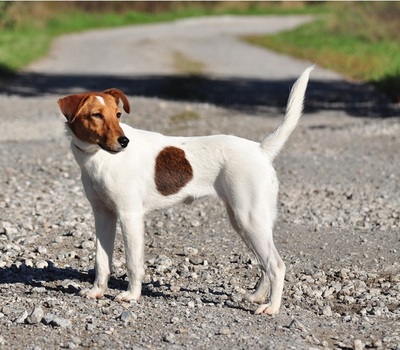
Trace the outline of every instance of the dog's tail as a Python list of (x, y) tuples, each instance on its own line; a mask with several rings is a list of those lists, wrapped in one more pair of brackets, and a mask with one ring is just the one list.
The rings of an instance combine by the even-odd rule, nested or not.
[(276, 130), (261, 141), (261, 147), (269, 156), (272, 161), (278, 154), (286, 141), (296, 126), (302, 114), (304, 97), (308, 82), (310, 73), (314, 67), (313, 65), (305, 70), (292, 87), (287, 104), (285, 117), (282, 122)]

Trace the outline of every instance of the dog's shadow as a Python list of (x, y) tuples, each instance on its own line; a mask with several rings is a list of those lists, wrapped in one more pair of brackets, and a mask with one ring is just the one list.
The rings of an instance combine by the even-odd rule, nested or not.
[[(92, 285), (95, 278), (95, 273), (93, 269), (86, 271), (80, 271), (71, 267), (65, 267), (61, 268), (56, 266), (53, 262), (47, 261), (48, 266), (43, 268), (29, 266), (24, 263), (18, 264), (13, 264), (9, 267), (0, 268), (0, 291), (3, 285), (10, 284), (21, 284), (32, 287), (25, 292), (31, 294), (43, 291), (61, 292), (65, 294), (78, 295), (84, 289)], [(112, 290), (122, 291), (126, 290), (128, 283), (123, 276), (120, 277), (111, 275), (108, 286)], [(148, 288), (148, 284), (143, 283), (142, 294), (151, 297), (159, 297), (168, 298), (168, 295), (160, 291), (153, 291)], [(114, 297), (106, 293), (105, 298), (113, 299)]]
[[(71, 267), (57, 267), (53, 262), (47, 261), (48, 266), (43, 268), (28, 266), (24, 263), (18, 264), (13, 264), (9, 267), (0, 268), (0, 292), (3, 285), (10, 284), (21, 284), (31, 287), (26, 290), (26, 295), (44, 292), (53, 292), (74, 295), (78, 295), (84, 289), (92, 284), (95, 277), (95, 273), (93, 269), (83, 272)], [(174, 297), (171, 293), (162, 291), (158, 288), (154, 288), (154, 283), (143, 283), (142, 288), (142, 296), (153, 298), (173, 299)], [(108, 284), (109, 290), (123, 291), (127, 289), (128, 283), (125, 279), (126, 275), (119, 276), (111, 276)], [(212, 296), (207, 296), (202, 294), (201, 299), (204, 304), (217, 304), (213, 296), (219, 296), (224, 293), (211, 291)], [(248, 312), (253, 311), (243, 305), (238, 305), (235, 303), (224, 303), (226, 307), (238, 309)], [(200, 291), (188, 288), (181, 288), (181, 292), (189, 292), (198, 295)], [(105, 299), (114, 299), (115, 295), (105, 294)]]

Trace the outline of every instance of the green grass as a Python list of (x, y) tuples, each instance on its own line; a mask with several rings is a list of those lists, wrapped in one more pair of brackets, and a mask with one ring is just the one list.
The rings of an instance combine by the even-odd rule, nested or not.
[(371, 82), (389, 94), (396, 97), (400, 96), (400, 36), (398, 24), (398, 18), (395, 14), (400, 15), (400, 4), (395, 4), (390, 7), (387, 3), (381, 4), (377, 3), (365, 4), (361, 3), (353, 6), (345, 5), (333, 9), (329, 15), (320, 16), (316, 21), (293, 30), (272, 35), (245, 37), (248, 42), (296, 57), (312, 61), (320, 66), (336, 71), (351, 79), (358, 81)]
[(50, 41), (47, 35), (37, 30), (19, 30), (18, 33), (13, 32), (3, 31), (0, 36), (0, 74), (10, 74), (14, 71), (23, 67), (32, 61), (32, 59), (42, 56), (47, 51)]
[(177, 73), (187, 75), (200, 75), (205, 73), (206, 67), (201, 61), (194, 60), (183, 53), (179, 51), (175, 51), (173, 55), (173, 65)]

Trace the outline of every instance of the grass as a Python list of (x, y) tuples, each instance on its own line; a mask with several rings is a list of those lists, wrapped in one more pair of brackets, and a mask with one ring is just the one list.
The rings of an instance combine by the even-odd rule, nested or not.
[(372, 83), (396, 99), (400, 96), (400, 26), (397, 21), (400, 14), (400, 4), (378, 3), (353, 3), (351, 4), (342, 4), (332, 7), (330, 14), (321, 16), (315, 21), (294, 30), (280, 33), (275, 35), (253, 36), (245, 38), (248, 42), (296, 57), (312, 61), (323, 67), (336, 71), (353, 80)]
[(180, 112), (171, 116), (170, 119), (172, 122), (177, 123), (184, 123), (192, 121), (201, 119), (200, 115), (194, 111), (190, 110), (187, 110)]
[(183, 53), (179, 51), (175, 51), (173, 55), (173, 64), (175, 71), (179, 73), (179, 74), (188, 75), (199, 75), (204, 74), (206, 67), (202, 62), (193, 59), (189, 57)]

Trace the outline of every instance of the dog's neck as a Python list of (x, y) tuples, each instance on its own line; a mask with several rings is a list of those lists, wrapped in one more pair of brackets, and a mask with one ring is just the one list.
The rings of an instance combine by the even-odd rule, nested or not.
[(77, 145), (71, 140), (71, 144), (73, 148), (74, 147), (78, 150), (84, 153), (90, 153), (85, 150), (81, 148)]
[(66, 131), (71, 141), (71, 147), (77, 151), (88, 154), (93, 154), (102, 149), (99, 146), (95, 144), (88, 143), (81, 140), (74, 134), (67, 124), (66, 125)]

